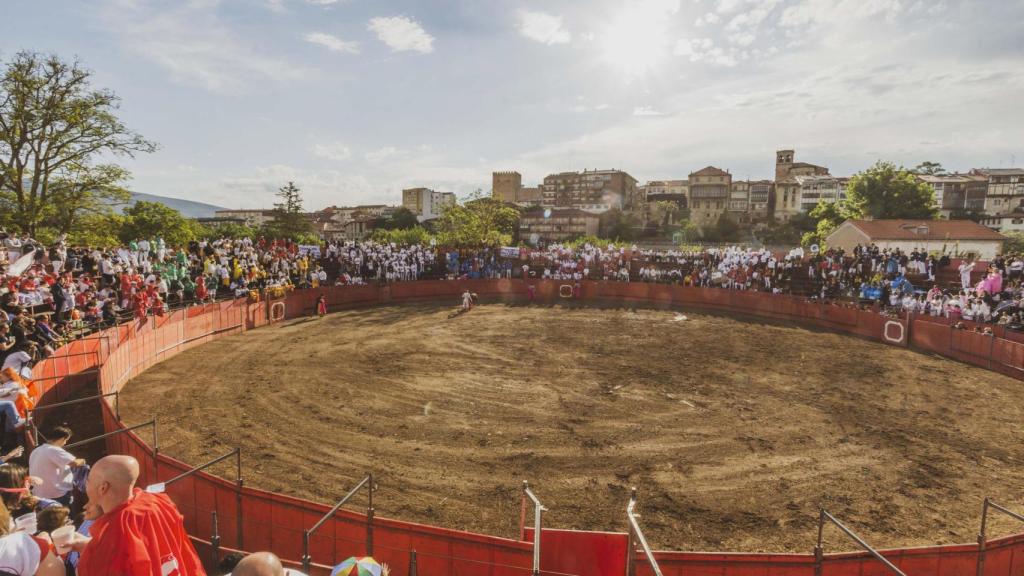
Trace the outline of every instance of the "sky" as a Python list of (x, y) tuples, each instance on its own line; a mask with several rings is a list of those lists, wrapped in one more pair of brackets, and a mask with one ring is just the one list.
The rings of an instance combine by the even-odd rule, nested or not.
[(549, 173), (588, 169), (624, 169), (639, 180), (680, 179), (709, 164), (728, 170), (737, 178), (772, 178), (775, 149), (795, 148), (797, 160), (828, 166), (835, 175), (851, 175), (882, 159), (911, 167), (927, 159), (953, 170), (1024, 165), (1024, 0), (173, 0), (0, 0), (0, 61), (26, 50), (57, 54), (93, 70), (93, 86), (112, 90), (121, 97), (120, 117), (130, 127), (161, 146), (155, 153), (117, 160), (133, 173), (130, 189), (238, 208), (270, 207), (277, 188), (292, 180), (303, 190), (307, 209), (373, 203), (400, 204), (402, 187), (425, 186), (465, 196), (477, 188), (489, 191), (491, 171), (519, 170), (526, 185), (536, 185)]

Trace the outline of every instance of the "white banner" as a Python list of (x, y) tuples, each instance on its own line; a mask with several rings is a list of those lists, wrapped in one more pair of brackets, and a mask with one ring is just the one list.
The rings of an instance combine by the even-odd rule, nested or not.
[(31, 250), (23, 255), (13, 263), (8, 266), (7, 275), (12, 276), (19, 276), (31, 266), (34, 260), (34, 250)]
[(500, 256), (504, 258), (509, 258), (520, 259), (520, 248), (516, 247), (502, 247), (500, 250)]
[(301, 256), (309, 254), (315, 258), (320, 258), (321, 254), (320, 245), (299, 245), (298, 250), (299, 255)]

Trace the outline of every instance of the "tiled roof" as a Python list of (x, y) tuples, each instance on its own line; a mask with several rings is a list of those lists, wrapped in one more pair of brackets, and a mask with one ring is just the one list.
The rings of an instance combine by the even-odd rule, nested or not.
[(872, 240), (983, 240), (1004, 241), (1005, 237), (991, 229), (969, 220), (888, 220), (847, 220), (846, 222), (859, 229)]

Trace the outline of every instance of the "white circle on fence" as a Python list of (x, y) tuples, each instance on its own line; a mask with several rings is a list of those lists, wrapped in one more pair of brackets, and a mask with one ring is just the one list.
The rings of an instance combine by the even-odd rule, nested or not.
[[(283, 320), (285, 316), (285, 306), (284, 302), (276, 302), (271, 305), (270, 312), (270, 318), (271, 322)], [(276, 310), (280, 311), (279, 315), (274, 314)]]
[(559, 289), (559, 293), (560, 297), (565, 298), (569, 298), (573, 297), (573, 286), (569, 285), (560, 285)]
[[(899, 322), (890, 320), (884, 325), (883, 336), (888, 342), (899, 344), (903, 343), (905, 333), (904, 332), (904, 326)], [(890, 336), (890, 327), (894, 327), (892, 326), (899, 328), (898, 337), (894, 337)]]

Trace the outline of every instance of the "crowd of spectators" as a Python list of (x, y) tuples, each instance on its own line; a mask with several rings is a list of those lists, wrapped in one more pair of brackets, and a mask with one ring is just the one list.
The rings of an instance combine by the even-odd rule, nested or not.
[[(65, 449), (72, 431), (63, 425), (49, 426), (28, 459), (21, 441), (36, 395), (32, 366), (71, 338), (92, 329), (166, 313), (169, 308), (252, 294), (263, 289), (287, 289), (447, 278), (511, 278), (583, 281), (652, 282), (802, 296), (822, 301), (864, 306), (875, 302), (883, 313), (906, 312), (948, 319), (959, 327), (965, 319), (1022, 328), (1022, 257), (998, 257), (982, 272), (975, 261), (958, 264), (959, 285), (938, 286), (936, 278), (952, 261), (946, 256), (860, 246), (848, 253), (841, 250), (772, 252), (766, 249), (727, 248), (650, 250), (633, 247), (553, 244), (540, 248), (445, 249), (433, 246), (348, 242), (309, 246), (263, 239), (223, 239), (196, 241), (182, 247), (167, 246), (162, 239), (140, 239), (117, 249), (67, 246), (62, 240), (47, 248), (29, 238), (0, 233), (0, 432), (0, 574), (117, 574), (204, 573), (181, 523), (181, 516), (167, 496), (137, 488), (138, 463), (126, 456), (110, 456), (91, 466)], [(233, 574), (246, 574), (252, 565), (265, 573), (286, 574), (277, 559), (264, 553), (238, 563)], [(85, 503), (75, 501), (73, 494), (88, 495)]]

